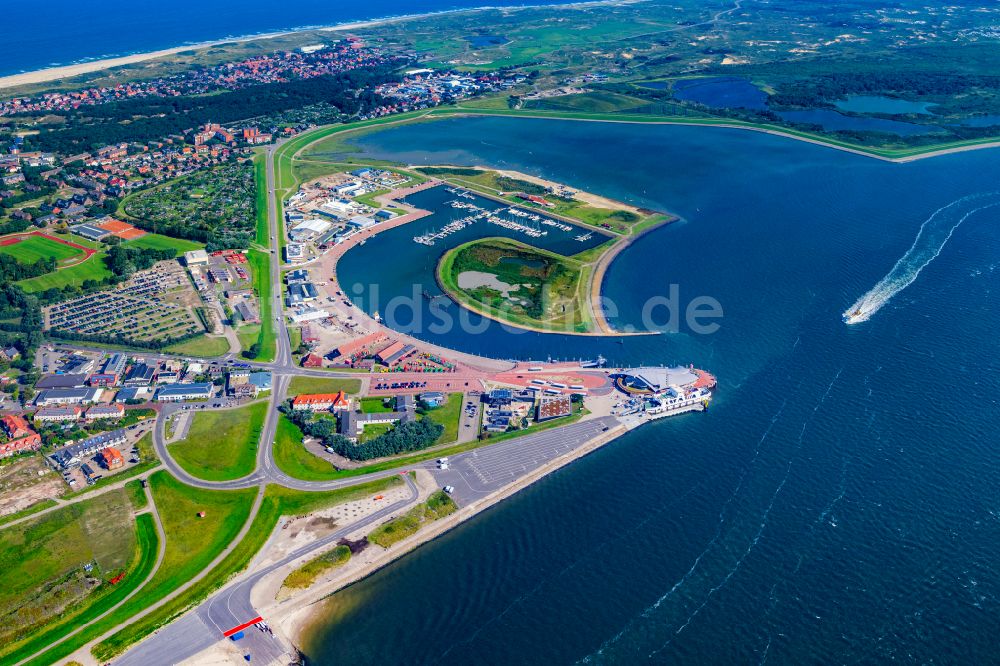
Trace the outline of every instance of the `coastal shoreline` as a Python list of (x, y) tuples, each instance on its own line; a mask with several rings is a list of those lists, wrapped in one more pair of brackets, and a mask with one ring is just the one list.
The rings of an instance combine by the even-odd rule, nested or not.
[[(333, 577), (287, 599), (288, 605), (283, 608), (280, 602), (275, 602), (275, 607), (261, 610), (270, 613), (271, 620), (270, 625), (286, 644), (300, 650), (308, 631), (315, 620), (320, 604), (333, 594), (374, 574), (425, 544), (445, 534), (545, 477), (625, 435), (630, 429), (622, 424), (598, 435), (576, 449), (555, 459), (488, 496), (462, 507), (454, 513), (430, 525), (381, 553), (373, 560), (357, 570)], [(288, 572), (275, 572), (275, 576), (285, 576)]]
[(321, 26), (308, 26), (194, 43), (150, 51), (90, 60), (83, 60), (68, 64), (0, 76), (0, 91), (24, 85), (40, 84), (140, 63), (184, 52), (200, 50), (230, 44), (239, 44), (312, 32), (342, 32), (437, 16), (495, 10), (512, 11), (543, 8), (563, 8), (568, 9), (603, 5), (630, 4), (636, 0), (589, 0), (591, 1), (548, 4), (530, 4), (511, 6), (488, 5), (381, 17)]

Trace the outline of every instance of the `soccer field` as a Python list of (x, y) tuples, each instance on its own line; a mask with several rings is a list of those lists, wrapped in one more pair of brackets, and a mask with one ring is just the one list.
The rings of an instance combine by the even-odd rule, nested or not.
[(65, 263), (67, 260), (77, 258), (85, 252), (82, 250), (42, 236), (26, 236), (16, 243), (8, 244), (0, 244), (0, 253), (11, 255), (20, 262), (27, 264), (31, 264), (42, 258), (54, 257), (60, 263)]

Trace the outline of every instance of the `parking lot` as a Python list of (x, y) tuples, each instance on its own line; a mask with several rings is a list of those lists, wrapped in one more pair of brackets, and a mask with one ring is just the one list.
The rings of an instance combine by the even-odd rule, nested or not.
[(182, 269), (176, 261), (162, 261), (148, 270), (139, 272), (113, 290), (89, 294), (53, 305), (45, 309), (47, 328), (91, 335), (125, 336), (141, 340), (153, 340), (178, 337), (204, 331), (204, 327), (194, 310), (201, 302)]
[(580, 447), (603, 432), (618, 425), (617, 419), (609, 416), (594, 419), (515, 438), (451, 457), (447, 469), (439, 469), (435, 464), (430, 471), (441, 488), (447, 485), (454, 488), (452, 495), (461, 506), (484, 497), (523, 477), (555, 459)]

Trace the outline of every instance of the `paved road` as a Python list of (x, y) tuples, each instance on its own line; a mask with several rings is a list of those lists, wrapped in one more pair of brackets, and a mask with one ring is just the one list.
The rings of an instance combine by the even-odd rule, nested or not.
[(464, 505), (482, 498), (523, 477), (555, 459), (578, 448), (605, 430), (612, 428), (620, 424), (615, 417), (606, 416), (500, 442), (451, 457), (448, 470), (431, 469), (433, 476), (440, 485), (452, 485), (455, 489), (453, 495), (458, 503)]
[[(411, 494), (403, 499), (300, 548), (278, 561), (242, 577), (181, 618), (138, 645), (113, 663), (117, 666), (146, 666), (152, 664), (174, 664), (193, 656), (224, 639), (223, 634), (228, 630), (260, 616), (251, 603), (251, 590), (263, 577), (300, 558), (334, 543), (352, 532), (376, 523), (408, 506), (418, 499), (418, 490), (409, 475), (403, 475)], [(245, 638), (238, 643), (240, 649), (251, 654), (253, 664), (270, 664), (286, 653), (280, 642), (268, 633), (252, 627), (245, 630)]]

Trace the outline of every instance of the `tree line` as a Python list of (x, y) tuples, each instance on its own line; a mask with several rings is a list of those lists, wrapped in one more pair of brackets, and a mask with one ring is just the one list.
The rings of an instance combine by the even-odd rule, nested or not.
[(350, 116), (382, 104), (382, 99), (372, 91), (375, 85), (399, 79), (399, 64), (383, 64), (310, 79), (260, 85), (215, 95), (162, 98), (131, 99), (69, 111), (52, 112), (67, 119), (66, 127), (42, 132), (26, 139), (29, 148), (66, 154), (90, 151), (106, 145), (128, 142), (144, 143), (177, 134), (209, 122), (229, 123), (320, 103), (328, 103)]
[(332, 419), (322, 418), (315, 418), (311, 412), (292, 410), (287, 404), (282, 406), (282, 410), (302, 431), (305, 435), (319, 439), (336, 453), (351, 460), (362, 461), (390, 456), (405, 452), (422, 450), (434, 444), (444, 431), (444, 426), (426, 418), (400, 423), (390, 430), (372, 439), (362, 443), (357, 443), (336, 432), (336, 423)]

